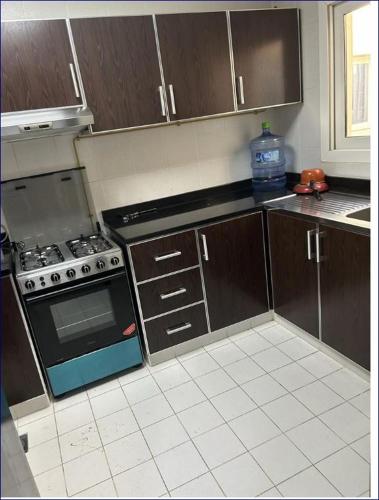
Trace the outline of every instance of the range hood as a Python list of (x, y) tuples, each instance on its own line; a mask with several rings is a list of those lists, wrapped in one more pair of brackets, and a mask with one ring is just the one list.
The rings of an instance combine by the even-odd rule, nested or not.
[(79, 107), (67, 107), (69, 108), (37, 110), (32, 111), (5, 113), (1, 115), (1, 140), (4, 142), (44, 137), (50, 135), (54, 135), (79, 132), (94, 123), (94, 118), (92, 113), (89, 108)]

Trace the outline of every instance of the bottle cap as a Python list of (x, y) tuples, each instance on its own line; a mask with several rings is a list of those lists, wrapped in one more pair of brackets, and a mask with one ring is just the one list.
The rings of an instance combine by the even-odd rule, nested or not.
[(262, 122), (262, 129), (270, 129), (271, 127), (271, 123), (268, 121), (264, 121), (266, 122)]

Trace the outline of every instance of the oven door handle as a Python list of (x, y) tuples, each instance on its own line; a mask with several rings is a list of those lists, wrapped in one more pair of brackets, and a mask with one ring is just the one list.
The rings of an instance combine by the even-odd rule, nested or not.
[(73, 291), (78, 290), (97, 284), (111, 280), (115, 278), (118, 278), (122, 276), (126, 276), (125, 270), (120, 272), (90, 281), (76, 285), (70, 286), (66, 288), (41, 295), (34, 297), (24, 297), (25, 303), (31, 303), (44, 300), (51, 297), (62, 295), (66, 293), (69, 293)]

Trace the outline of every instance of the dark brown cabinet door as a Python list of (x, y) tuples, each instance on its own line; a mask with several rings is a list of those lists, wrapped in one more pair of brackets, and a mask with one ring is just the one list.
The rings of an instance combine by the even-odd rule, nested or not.
[(76, 97), (70, 69), (70, 65), (73, 61), (66, 24), (64, 20), (46, 20), (42, 21), (1, 22), (1, 41), (2, 47), (1, 68), (2, 90), (2, 112), (8, 112), (69, 106), (81, 104), (81, 99)]
[(265, 263), (262, 220), (262, 213), (257, 213), (212, 225), (199, 229), (200, 247), (203, 254), (203, 269), (211, 330), (214, 331), (268, 311), (268, 302)]
[(167, 121), (163, 115), (160, 96), (161, 79), (152, 16), (136, 16), (134, 17), (119, 17), (76, 19), (70, 20), (82, 78), (88, 105), (93, 113), (95, 122), (93, 126), (94, 132), (152, 124)]
[[(270, 211), (268, 215), (271, 265), (274, 309), (276, 313), (318, 338), (319, 334), (318, 307), (318, 286), (317, 265), (314, 258), (308, 260), (308, 231), (316, 231), (316, 224), (292, 217)], [(311, 252), (314, 252), (314, 233), (309, 233), (311, 240)]]
[(246, 109), (300, 101), (301, 97), (299, 57), (300, 58), (298, 15), (297, 9), (271, 9), (269, 10), (239, 11), (230, 13), (238, 108)]
[[(207, 13), (175, 14), (156, 16), (160, 48), (171, 118), (171, 120), (198, 117), (234, 111), (229, 48), (226, 17), (225, 12)], [(172, 85), (172, 97), (169, 91)]]
[(370, 369), (370, 238), (344, 230), (320, 226), (321, 248), (320, 280), (321, 302), (322, 339), (327, 344), (367, 369)]

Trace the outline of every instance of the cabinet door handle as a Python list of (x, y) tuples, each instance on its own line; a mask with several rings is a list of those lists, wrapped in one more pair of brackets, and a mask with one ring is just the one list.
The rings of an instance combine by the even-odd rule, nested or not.
[(74, 64), (71, 63), (69, 64), (72, 80), (74, 88), (75, 96), (78, 98), (80, 98), (80, 93), (77, 81)]
[(315, 229), (311, 230), (308, 230), (307, 233), (307, 257), (310, 261), (315, 257), (315, 253), (312, 252), (312, 243), (311, 238), (312, 236), (317, 234), (317, 230)]
[(165, 102), (164, 101), (163, 88), (161, 84), (158, 88), (159, 88), (160, 101), (161, 107), (161, 112), (162, 116), (166, 116)]
[(174, 115), (176, 115), (176, 110), (175, 99), (173, 85), (171, 84), (168, 85), (169, 89), (171, 103), (172, 113)]
[(321, 254), (321, 246), (320, 242), (321, 238), (325, 237), (326, 233), (317, 231), (316, 234), (316, 262), (319, 263), (326, 259)]
[(157, 262), (164, 260), (165, 260), (179, 256), (183, 253), (182, 252), (176, 250), (176, 251), (169, 253), (156, 256), (154, 256), (154, 260)]
[(201, 236), (203, 247), (203, 257), (205, 261), (209, 261), (209, 257), (207, 243), (206, 235), (205, 234), (201, 234)]
[(239, 75), (238, 80), (239, 96), (240, 100), (240, 104), (245, 104), (244, 90), (243, 81), (243, 77)]
[(169, 328), (166, 329), (166, 333), (167, 335), (171, 335), (190, 328), (192, 327), (192, 324), (188, 322), (186, 322), (179, 325)]
[(179, 295), (183, 294), (187, 292), (187, 289), (183, 287), (182, 287), (178, 289), (170, 292), (160, 294), (161, 301), (162, 300), (163, 300)]

